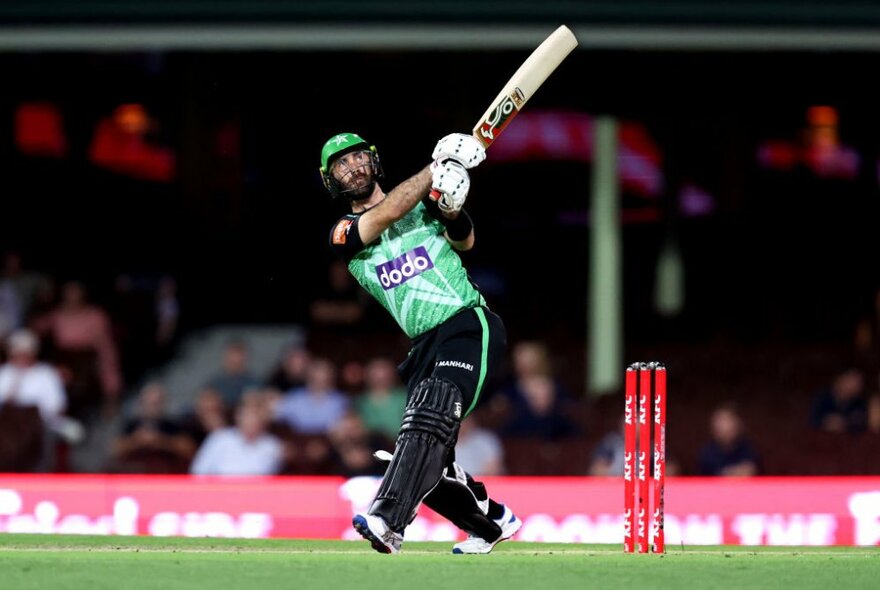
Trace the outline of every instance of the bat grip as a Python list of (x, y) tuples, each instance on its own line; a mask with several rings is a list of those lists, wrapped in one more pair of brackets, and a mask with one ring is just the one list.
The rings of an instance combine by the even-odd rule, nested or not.
[(439, 200), (441, 196), (441, 193), (435, 189), (432, 189), (429, 194), (430, 198), (435, 201)]

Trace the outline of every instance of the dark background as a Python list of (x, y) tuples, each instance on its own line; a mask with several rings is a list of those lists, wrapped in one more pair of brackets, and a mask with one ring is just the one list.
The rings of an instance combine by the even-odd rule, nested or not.
[[(450, 131), (467, 131), (527, 52), (489, 50), (476, 52), (312, 52), (28, 53), (0, 55), (0, 68), (4, 72), (2, 154), (5, 170), (3, 243), (26, 246), (30, 264), (63, 276), (102, 278), (139, 270), (172, 273), (180, 277), (182, 296), (194, 302), (191, 322), (250, 321), (298, 321), (329, 257), (325, 244), (329, 227), (345, 207), (326, 198), (317, 171), (319, 150), (329, 136), (343, 130), (355, 130), (377, 145), (387, 173), (386, 189), (426, 164), (436, 139)], [(681, 53), (575, 51), (525, 108), (607, 114), (643, 123), (663, 153), (667, 187), (691, 181), (713, 196), (718, 206), (710, 216), (624, 226), (626, 317), (650, 320), (650, 294), (658, 246), (670, 223), (678, 230), (686, 266), (688, 297), (681, 333), (704, 337), (725, 329), (761, 337), (792, 314), (786, 333), (798, 337), (842, 337), (869, 302), (878, 277), (873, 257), (873, 226), (877, 205), (877, 94), (865, 76), (875, 60), (873, 53)], [(486, 165), (475, 172), (470, 208), (479, 229), (480, 247), (467, 255), (467, 264), (500, 274), (506, 284), (501, 304), (515, 311), (509, 322), (528, 330), (537, 322), (561, 322), (582, 331), (589, 246), (586, 218), (590, 188), (590, 162), (492, 162), (491, 150)], [(87, 149), (95, 123), (123, 102), (142, 102), (158, 123), (153, 140), (176, 151), (179, 177), (170, 184), (139, 181), (103, 170), (87, 161)], [(805, 173), (775, 174), (758, 169), (755, 158), (758, 142), (768, 138), (797, 139), (809, 105), (830, 104), (839, 110), (842, 141), (859, 150), (862, 160), (856, 181), (821, 181)], [(63, 115), (71, 150), (64, 159), (22, 157), (13, 144), (11, 116), (17, 103), (34, 100), (55, 102)], [(643, 206), (647, 201), (623, 194), (624, 209)], [(630, 336), (651, 337), (643, 322)], [(231, 129), (233, 141), (218, 141), (221, 131)], [(673, 214), (676, 208), (647, 203)]]

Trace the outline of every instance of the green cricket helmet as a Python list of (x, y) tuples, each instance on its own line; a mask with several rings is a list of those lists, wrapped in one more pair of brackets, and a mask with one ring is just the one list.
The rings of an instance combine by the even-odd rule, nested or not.
[[(321, 152), (321, 164), (320, 171), (323, 182), (332, 198), (344, 196), (352, 200), (356, 200), (369, 197), (372, 192), (376, 182), (384, 177), (382, 167), (375, 146), (371, 145), (358, 135), (353, 133), (341, 133), (334, 136), (325, 143)], [(331, 167), (335, 161), (346, 154), (359, 151), (366, 152), (369, 157), (367, 164), (370, 174), (370, 178), (367, 184), (345, 190), (339, 180), (331, 172)]]

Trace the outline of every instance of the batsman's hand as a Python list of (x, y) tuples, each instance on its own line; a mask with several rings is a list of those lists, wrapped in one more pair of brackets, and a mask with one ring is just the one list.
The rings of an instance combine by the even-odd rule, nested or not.
[(486, 159), (486, 154), (485, 149), (478, 139), (472, 136), (459, 133), (452, 133), (439, 140), (435, 147), (432, 158), (436, 160), (443, 160), (450, 159), (459, 163), (465, 168), (470, 169), (475, 167)]
[(470, 180), (466, 168), (455, 160), (436, 160), (431, 164), (432, 178), (432, 187), (430, 195), (437, 203), (440, 210), (446, 214), (456, 214), (463, 208), (470, 186)]

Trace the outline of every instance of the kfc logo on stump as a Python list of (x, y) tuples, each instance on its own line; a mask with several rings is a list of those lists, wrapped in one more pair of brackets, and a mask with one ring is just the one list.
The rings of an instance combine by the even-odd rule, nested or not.
[(427, 270), (435, 267), (424, 247), (420, 246), (388, 262), (376, 266), (376, 272), (383, 289), (387, 290), (396, 287)]

